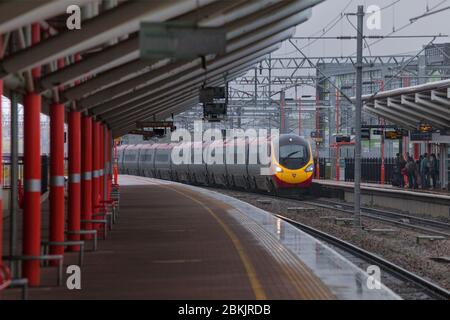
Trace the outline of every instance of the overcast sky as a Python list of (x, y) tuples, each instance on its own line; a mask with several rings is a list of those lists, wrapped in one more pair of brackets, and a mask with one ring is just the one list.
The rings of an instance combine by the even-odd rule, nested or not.
[[(355, 12), (358, 4), (362, 4), (366, 8), (370, 5), (377, 5), (381, 8), (389, 6), (381, 11), (381, 30), (369, 30), (365, 28), (365, 35), (385, 35), (408, 24), (410, 18), (420, 16), (426, 12), (427, 6), (431, 9), (435, 7), (432, 11), (450, 6), (450, 0), (364, 0), (327, 0), (314, 8), (311, 19), (297, 27), (296, 36), (321, 36), (323, 28), (330, 23), (326, 36), (355, 35), (355, 31), (344, 16), (333, 28), (329, 28), (340, 18), (340, 12)], [(419, 20), (393, 35), (413, 35), (450, 34), (450, 9)], [(415, 54), (421, 49), (423, 44), (428, 43), (432, 38), (420, 39), (385, 39), (370, 47), (372, 54), (377, 55), (397, 54), (404, 53)], [(334, 56), (349, 55), (355, 52), (355, 41), (347, 40), (342, 41), (334, 40), (319, 40), (304, 49), (305, 53), (310, 56)], [(285, 44), (274, 56), (288, 56), (295, 53), (293, 46)], [(450, 38), (436, 39), (435, 43), (450, 42)], [(307, 44), (309, 40), (296, 40), (300, 47)], [(348, 17), (352, 23), (356, 25), (356, 16)], [(368, 39), (369, 44), (375, 40)], [(369, 54), (366, 49), (365, 54)]]

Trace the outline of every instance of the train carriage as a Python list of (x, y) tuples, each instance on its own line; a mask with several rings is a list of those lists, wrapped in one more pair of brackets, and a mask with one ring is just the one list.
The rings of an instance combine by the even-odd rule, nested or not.
[(142, 150), (140, 154), (139, 161), (139, 167), (140, 175), (147, 177), (153, 177), (155, 176), (154, 171), (154, 165), (155, 145), (153, 144), (146, 144), (142, 146)]
[[(291, 134), (281, 134), (278, 139), (272, 138), (265, 139), (257, 138), (230, 138), (226, 140), (218, 140), (206, 143), (199, 142), (159, 143), (145, 145), (123, 146), (118, 147), (118, 164), (121, 173), (135, 174), (169, 180), (200, 185), (228, 187), (263, 191), (274, 193), (284, 189), (306, 189), (311, 185), (314, 169), (314, 165), (310, 143), (305, 139), (299, 136)], [(186, 161), (179, 163), (172, 163), (172, 151)], [(188, 155), (182, 154), (188, 151)], [(231, 150), (231, 154), (226, 153)]]
[(156, 146), (155, 151), (154, 157), (155, 175), (156, 178), (168, 180), (172, 180), (172, 174), (171, 157), (172, 145), (165, 143), (161, 143)]

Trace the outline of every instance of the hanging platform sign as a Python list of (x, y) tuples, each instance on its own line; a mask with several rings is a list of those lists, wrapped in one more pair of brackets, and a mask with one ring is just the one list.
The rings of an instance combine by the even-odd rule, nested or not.
[(361, 140), (370, 140), (371, 130), (367, 128), (362, 128), (361, 131)]
[(421, 132), (419, 129), (418, 131), (414, 131), (410, 133), (410, 140), (413, 141), (431, 141), (432, 139), (432, 132)]
[(140, 59), (176, 58), (174, 59), (194, 59), (198, 57), (213, 54), (225, 54), (226, 50), (226, 31), (224, 28), (212, 27), (199, 27), (191, 23), (181, 22), (170, 22), (156, 23), (142, 22), (139, 35), (140, 51)]

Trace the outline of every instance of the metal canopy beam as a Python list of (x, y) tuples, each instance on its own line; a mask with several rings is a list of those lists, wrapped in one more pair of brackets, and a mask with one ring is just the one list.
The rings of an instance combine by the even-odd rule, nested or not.
[(363, 109), (364, 111), (375, 115), (385, 119), (392, 123), (398, 124), (405, 128), (414, 129), (415, 127), (411, 124), (407, 122), (402, 121), (395, 117), (390, 117), (392, 116), (387, 115), (381, 111), (374, 109), (374, 107), (369, 105), (370, 104), (365, 104)]
[(162, 22), (180, 15), (217, 0), (186, 0), (182, 1), (174, 0), (155, 0), (151, 1), (128, 1), (113, 9), (107, 11), (101, 15), (93, 18), (84, 22), (82, 30), (74, 31), (68, 31), (61, 33), (38, 44), (20, 51), (4, 59), (1, 63), (0, 79), (4, 77), (9, 73), (16, 73), (50, 62), (59, 58), (74, 54), (104, 43), (108, 41), (137, 31), (141, 20), (152, 22)]
[[(95, 111), (97, 114), (115, 109), (126, 103), (128, 103), (146, 97), (151, 94), (156, 90), (164, 88), (168, 85), (173, 85), (182, 83), (193, 77), (197, 77), (204, 74), (204, 70), (201, 68), (192, 68), (194, 69), (181, 76), (177, 76), (164, 80), (162, 83), (143, 87), (132, 92), (118, 97), (107, 102), (97, 107)], [(246, 47), (236, 52), (224, 56), (211, 62), (207, 66), (208, 69), (214, 69), (222, 66), (226, 66), (230, 61), (235, 61), (243, 58), (256, 51), (266, 48), (287, 38), (292, 34), (293, 30), (289, 30), (271, 39), (265, 40), (255, 44)], [(222, 71), (225, 72), (226, 68)]]
[(138, 43), (137, 35), (132, 35), (131, 37), (112, 46), (107, 47), (99, 52), (91, 55), (81, 60), (49, 74), (41, 78), (39, 84), (42, 90), (51, 89), (55, 86), (66, 84), (79, 79), (84, 76), (94, 73), (101, 72), (102, 69), (110, 68), (119, 63), (123, 63), (125, 58), (130, 60), (138, 57), (138, 52), (135, 50)]
[[(164, 111), (151, 105), (139, 110), (138, 114), (135, 112), (131, 117), (127, 115), (126, 118), (121, 118), (119, 122), (112, 125), (117, 125), (124, 126), (124, 121), (126, 127), (126, 121), (133, 123), (139, 119), (143, 118), (148, 117), (156, 112)], [(263, 56), (256, 59), (258, 60), (248, 62), (229, 71), (228, 77), (231, 79), (240, 75), (244, 70), (249, 70), (254, 64), (265, 58)], [(219, 75), (211, 79), (207, 84), (216, 86), (224, 83), (224, 78)], [(198, 86), (193, 93), (184, 93), (184, 97), (181, 97), (181, 100), (185, 100), (190, 98), (191, 96), (198, 97)], [(173, 103), (168, 99), (164, 106)], [(156, 99), (160, 104), (164, 101), (159, 101)]]
[[(286, 12), (287, 16), (281, 15), (282, 19), (278, 20), (270, 16), (264, 19), (266, 25), (259, 29), (255, 30), (249, 27), (245, 28), (249, 33), (244, 36), (237, 38), (234, 37), (243, 33), (234, 33), (232, 32), (243, 28), (240, 23), (232, 23), (227, 27), (229, 30), (227, 34), (228, 39), (235, 39), (227, 45), (227, 53), (256, 41), (269, 37), (281, 31), (305, 21), (310, 15), (310, 9), (302, 12), (290, 11)], [(157, 81), (152, 72), (141, 72), (141, 75), (107, 88), (88, 97), (78, 102), (84, 108), (89, 108), (130, 90), (149, 81), (153, 83)], [(79, 86), (68, 90), (65, 96), (70, 99), (78, 98), (82, 95), (99, 88), (99, 82), (95, 78)], [(122, 76), (128, 73), (134, 73), (142, 69), (142, 62), (136, 61), (123, 69)], [(100, 76), (105, 82), (111, 79), (108, 71), (105, 74)], [(292, 4), (287, 6), (285, 5), (281, 8), (293, 8)], [(201, 60), (197, 58), (195, 64), (200, 65)], [(252, 21), (256, 19), (251, 16), (247, 20)], [(277, 19), (280, 15), (276, 15)], [(232, 36), (229, 34), (235, 34)]]
[(430, 108), (425, 108), (421, 105), (414, 102), (414, 98), (409, 97), (411, 96), (402, 95), (401, 104), (409, 107), (415, 109), (417, 114), (419, 115), (423, 115), (424, 117), (432, 119), (436, 122), (441, 124), (442, 125), (446, 125), (447, 121), (445, 120), (450, 120), (450, 114), (446, 114)]
[(392, 118), (397, 118), (406, 123), (410, 124), (410, 126), (415, 127), (417, 126), (421, 119), (414, 117), (410, 117), (402, 115), (401, 115), (397, 112), (396, 112), (385, 105), (382, 104), (377, 101), (375, 101), (375, 110), (377, 110), (381, 112), (386, 114)]
[[(148, 114), (148, 106), (144, 107), (145, 106), (140, 106), (140, 108), (134, 108), (135, 112), (127, 105), (123, 110), (127, 110), (127, 114), (113, 120), (116, 121), (123, 122), (131, 117), (136, 120), (140, 118), (143, 115)], [(252, 57), (248, 57), (248, 59), (238, 66), (234, 66), (234, 69), (229, 70), (230, 73), (241, 71), (242, 69), (249, 68), (256, 62), (262, 58), (260, 57), (267, 54), (273, 48), (269, 48), (259, 53), (257, 58)], [(220, 69), (219, 71), (209, 75), (209, 82), (222, 81), (223, 79), (221, 71)], [(198, 95), (197, 91), (202, 81), (196, 83), (197, 88), (195, 88), (195, 83), (193, 86), (196, 93)], [(106, 122), (110, 123), (112, 119), (111, 118)], [(155, 101), (159, 101), (155, 97)]]
[[(157, 103), (159, 105), (167, 103), (174, 103), (174, 101), (190, 99), (188, 98), (192, 96), (198, 97), (199, 93), (198, 91), (200, 88), (198, 84), (189, 87), (175, 95), (165, 92), (152, 98), (151, 100), (147, 101), (146, 106), (130, 112), (128, 108), (123, 109), (121, 112), (105, 120), (112, 125), (116, 124), (118, 122), (122, 122), (132, 117), (136, 118), (136, 116), (140, 117), (144, 116), (150, 112), (153, 112), (154, 108), (153, 105)], [(208, 79), (207, 84), (210, 86), (214, 86), (219, 85), (223, 82), (223, 78), (221, 74), (215, 76)], [(252, 62), (244, 64), (232, 70), (232, 73), (240, 72), (242, 69), (246, 69), (253, 65), (256, 61), (252, 61)], [(121, 114), (126, 113), (126, 116)]]
[[(70, 66), (70, 73), (63, 71), (53, 73), (46, 77), (44, 87), (48, 88), (51, 83), (66, 83), (77, 79), (88, 74), (97, 74), (96, 77), (74, 87), (65, 90), (63, 96), (68, 100), (73, 100), (78, 99), (87, 94), (111, 83), (111, 78), (116, 82), (129, 74), (148, 71), (143, 69), (152, 64), (156, 64), (157, 60), (152, 62), (139, 60), (139, 44), (138, 33), (134, 33), (130, 38), (115, 45), (106, 48), (94, 56), (81, 61)], [(213, 12), (219, 12), (243, 1), (236, 0), (234, 1), (221, 1), (215, 2), (192, 12), (179, 16), (173, 20), (180, 21), (195, 19), (196, 20), (203, 19)], [(123, 60), (124, 56), (129, 57), (128, 61), (132, 61), (106, 72), (100, 73), (106, 69), (110, 69), (126, 61), (114, 61), (119, 59)]]
[(0, 1), (0, 34), (3, 34), (31, 24), (37, 21), (45, 20), (52, 17), (66, 12), (67, 7), (70, 5), (82, 5), (92, 1), (93, 0), (50, 0), (28, 1), (7, 0), (7, 1)]

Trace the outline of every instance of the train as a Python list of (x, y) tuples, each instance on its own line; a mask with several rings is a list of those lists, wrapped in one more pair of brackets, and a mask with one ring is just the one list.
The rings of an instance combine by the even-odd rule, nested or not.
[[(303, 137), (293, 134), (281, 134), (276, 137), (269, 137), (262, 142), (256, 138), (245, 138), (221, 139), (206, 143), (200, 142), (155, 143), (131, 145), (121, 145), (117, 147), (117, 163), (119, 173), (175, 181), (188, 184), (206, 186), (259, 191), (271, 194), (276, 194), (283, 190), (307, 190), (311, 185), (314, 172), (314, 161), (310, 143)], [(233, 143), (230, 153), (221, 152), (215, 155), (214, 151), (226, 150)], [(261, 157), (260, 153), (263, 146), (268, 158)], [(174, 159), (173, 154), (184, 159), (181, 161)], [(201, 161), (195, 161), (196, 155), (200, 155)], [(208, 161), (208, 157), (215, 156), (214, 161)]]

